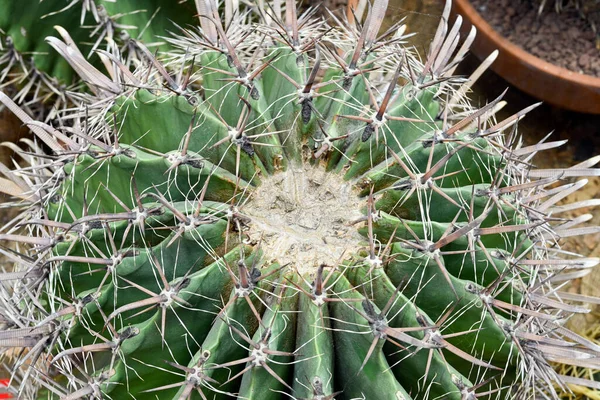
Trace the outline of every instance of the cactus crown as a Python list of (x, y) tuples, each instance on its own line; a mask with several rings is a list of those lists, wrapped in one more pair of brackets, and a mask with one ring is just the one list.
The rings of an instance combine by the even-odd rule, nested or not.
[(537, 170), (531, 160), (536, 153), (563, 144), (551, 141), (523, 147), (515, 124), (535, 105), (499, 122), (493, 116), (503, 106), (502, 96), (479, 108), (469, 105), (464, 95), (483, 69), (467, 79), (453, 75), (474, 37), (474, 31), (459, 45), (460, 17), (449, 30), (450, 0), (424, 65), (404, 45), (404, 29), (401, 24), (379, 33), (388, 1), (361, 2), (349, 20), (332, 17), (332, 23), (314, 17), (314, 8), (299, 15), (292, 0), (246, 10), (233, 1), (224, 2), (224, 21), (213, 1), (197, 1), (200, 28), (185, 28), (167, 40), (172, 50), (156, 58), (141, 41), (136, 43), (137, 62), (127, 67), (116, 47), (109, 45), (107, 75), (88, 63), (65, 28), (48, 40), (89, 86), (88, 94), (78, 94), (76, 106), (61, 113), (59, 128), (31, 119), (4, 93), (0, 98), (36, 135), (17, 172), (3, 168), (2, 188), (25, 210), (0, 235), (15, 248), (0, 250), (16, 267), (3, 275), (0, 344), (26, 350), (5, 355), (13, 375), (11, 389), (25, 398), (133, 398), (354, 399), (493, 399), (556, 396), (556, 384), (592, 384), (582, 379), (556, 376), (549, 361), (597, 368), (598, 346), (560, 326), (563, 319), (586, 308), (572, 303), (590, 300), (560, 291), (562, 283), (585, 274), (599, 261), (559, 250), (558, 239), (597, 231), (596, 227), (579, 227), (590, 218), (564, 219), (560, 213), (590, 204), (556, 205), (586, 182), (559, 182), (573, 177), (597, 175), (596, 158), (565, 170)]

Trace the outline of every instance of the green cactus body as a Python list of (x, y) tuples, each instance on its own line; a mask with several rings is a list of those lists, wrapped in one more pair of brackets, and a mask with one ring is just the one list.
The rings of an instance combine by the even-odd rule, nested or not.
[[(20, 244), (17, 253), (0, 250), (19, 266), (2, 277), (7, 300), (0, 309), (7, 328), (0, 335), (3, 346), (30, 349), (11, 360), (15, 391), (31, 398), (287, 399), (525, 399), (554, 394), (551, 360), (596, 367), (599, 347), (559, 326), (559, 318), (585, 309), (565, 302), (551, 285), (583, 274), (598, 261), (560, 253), (556, 238), (598, 231), (561, 218), (557, 202), (582, 184), (548, 187), (562, 178), (595, 175), (594, 159), (569, 170), (532, 170), (530, 156), (555, 144), (515, 145), (514, 126), (526, 111), (495, 124), (489, 122), (501, 98), (477, 110), (462, 101), (460, 84), (450, 75), (466, 49), (457, 50), (459, 21), (446, 37), (449, 2), (426, 64), (422, 65), (401, 45), (402, 35), (375, 40), (386, 4), (376, 1), (360, 31), (352, 24), (330, 28), (325, 21), (296, 16), (291, 0), (282, 21), (275, 8), (261, 15), (271, 22), (256, 22), (244, 15), (223, 28), (211, 2), (200, 2), (201, 31), (190, 30), (173, 42), (182, 50), (171, 54), (166, 68), (139, 69), (112, 81), (92, 69), (87, 80), (94, 94), (84, 96), (79, 111), (68, 113), (69, 128), (57, 130), (18, 114), (53, 152), (28, 159), (37, 174), (23, 179), (9, 173), (5, 191), (31, 204), (2, 238)], [(1, 101), (15, 111), (17, 106), (4, 94)]]

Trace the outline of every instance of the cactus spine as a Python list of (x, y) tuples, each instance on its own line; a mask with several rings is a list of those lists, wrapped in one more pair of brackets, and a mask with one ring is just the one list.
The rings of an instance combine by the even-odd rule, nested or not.
[(449, 1), (424, 65), (406, 49), (401, 25), (379, 34), (388, 2), (376, 0), (361, 23), (315, 19), (313, 8), (298, 16), (293, 1), (245, 10), (226, 0), (224, 22), (212, 1), (197, 1), (200, 28), (185, 29), (168, 41), (174, 50), (157, 59), (141, 45), (142, 63), (132, 70), (114, 53), (106, 76), (84, 59), (66, 29), (48, 40), (90, 87), (88, 94), (80, 94), (75, 109), (60, 113), (60, 128), (34, 121), (3, 93), (0, 100), (28, 125), (38, 140), (23, 152), (21, 170), (3, 169), (2, 187), (24, 211), (0, 236), (14, 248), (0, 250), (16, 267), (3, 275), (0, 344), (20, 350), (5, 354), (13, 376), (11, 389), (24, 398), (288, 399), (525, 399), (556, 396), (556, 385), (594, 383), (556, 375), (548, 362), (556, 361), (597, 368), (599, 347), (560, 326), (564, 317), (587, 310), (578, 303), (591, 300), (561, 292), (562, 283), (585, 274), (599, 261), (560, 251), (559, 238), (599, 231), (596, 227), (579, 227), (590, 218), (562, 219), (561, 212), (589, 204), (556, 205), (587, 182), (562, 182), (569, 178), (597, 175), (596, 158), (565, 170), (536, 170), (531, 157), (562, 142), (521, 145), (516, 124), (533, 106), (497, 123), (493, 117), (502, 105), (502, 96), (477, 109), (463, 97), (476, 77), (460, 78), (452, 75), (473, 40), (473, 31), (459, 47), (460, 19), (448, 30)]

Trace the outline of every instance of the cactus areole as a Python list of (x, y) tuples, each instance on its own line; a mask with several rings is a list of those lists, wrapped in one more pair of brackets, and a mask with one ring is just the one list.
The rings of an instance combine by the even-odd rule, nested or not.
[[(198, 0), (199, 27), (174, 28), (166, 40), (171, 51), (156, 54), (140, 41), (133, 42), (135, 62), (126, 63), (114, 45), (102, 53), (105, 73), (86, 61), (67, 27), (58, 28), (59, 37), (46, 38), (89, 88), (71, 96), (71, 108), (55, 112), (55, 123), (36, 122), (3, 92), (0, 98), (36, 135), (19, 154), (19, 170), (2, 169), (1, 188), (23, 212), (3, 228), (1, 253), (15, 266), (1, 275), (0, 346), (11, 349), (1, 357), (11, 373), (10, 392), (25, 399), (395, 399), (550, 399), (569, 384), (596, 385), (579, 377), (559, 376), (551, 367), (552, 361), (596, 369), (600, 347), (562, 326), (571, 314), (588, 312), (584, 303), (597, 300), (561, 291), (564, 282), (586, 275), (599, 261), (561, 250), (560, 239), (599, 231), (585, 224), (591, 217), (566, 218), (565, 212), (595, 203), (557, 204), (587, 182), (572, 178), (598, 175), (597, 157), (569, 169), (536, 169), (533, 155), (564, 142), (545, 142), (523, 146), (516, 124), (533, 106), (502, 120), (494, 116), (503, 106), (502, 96), (477, 108), (466, 101), (468, 90), (495, 54), (471, 78), (452, 75), (474, 39), (474, 32), (459, 42), (460, 18), (449, 28), (449, 0), (424, 65), (406, 47), (402, 23), (380, 32), (387, 1), (360, 2), (349, 20), (344, 17), (316, 18), (314, 8), (298, 13), (292, 1), (247, 7), (228, 0), (217, 9), (212, 1)], [(75, 2), (71, 7), (89, 7), (93, 2)]]

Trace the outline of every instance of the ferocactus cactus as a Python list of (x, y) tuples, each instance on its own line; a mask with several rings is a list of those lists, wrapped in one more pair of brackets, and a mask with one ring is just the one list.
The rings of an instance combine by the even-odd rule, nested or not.
[(143, 43), (152, 51), (169, 48), (162, 37), (177, 24), (184, 26), (193, 22), (194, 7), (191, 3), (156, 0), (137, 1), (132, 0), (33, 0), (0, 0), (0, 79), (3, 87), (8, 86), (15, 92), (13, 98), (18, 103), (54, 117), (55, 110), (71, 106), (74, 100), (69, 92), (81, 87), (79, 78), (65, 60), (42, 39), (56, 34), (55, 26), (62, 26), (67, 30), (80, 51), (92, 60), (92, 65), (99, 66), (102, 61), (109, 63), (110, 55), (122, 56), (127, 66), (137, 64), (143, 56), (139, 44)]
[[(482, 69), (469, 78), (454, 77), (454, 69), (468, 51), (474, 32), (459, 46), (460, 17), (448, 31), (449, 0), (424, 66), (405, 46), (402, 26), (379, 33), (388, 2), (376, 0), (363, 22), (351, 23), (332, 16), (335, 25), (313, 17), (313, 8), (298, 17), (293, 1), (236, 12), (229, 24), (223, 24), (213, 1), (197, 1), (200, 25), (169, 40), (177, 50), (130, 71), (115, 58), (109, 77), (85, 61), (64, 29), (62, 39), (48, 39), (91, 87), (76, 110), (63, 113), (59, 129), (30, 119), (3, 93), (0, 98), (40, 139), (22, 154), (19, 171), (3, 169), (2, 190), (14, 196), (24, 212), (5, 228), (2, 238), (13, 244), (0, 250), (15, 266), (3, 274), (0, 345), (14, 349), (3, 356), (13, 375), (11, 388), (23, 398), (298, 399), (525, 399), (556, 396), (556, 386), (590, 381), (558, 376), (548, 363), (555, 361), (597, 368), (599, 347), (560, 325), (571, 314), (587, 310), (574, 303), (593, 300), (560, 291), (562, 284), (587, 273), (598, 261), (560, 250), (559, 239), (599, 231), (594, 227), (580, 227), (590, 216), (567, 220), (562, 213), (591, 203), (556, 204), (586, 183), (560, 181), (597, 174), (597, 157), (568, 169), (535, 169), (533, 155), (563, 142), (521, 146), (516, 124), (532, 107), (498, 122), (493, 117), (503, 104), (501, 97), (479, 108), (467, 103), (464, 95)], [(228, 11), (238, 6), (226, 0)]]

